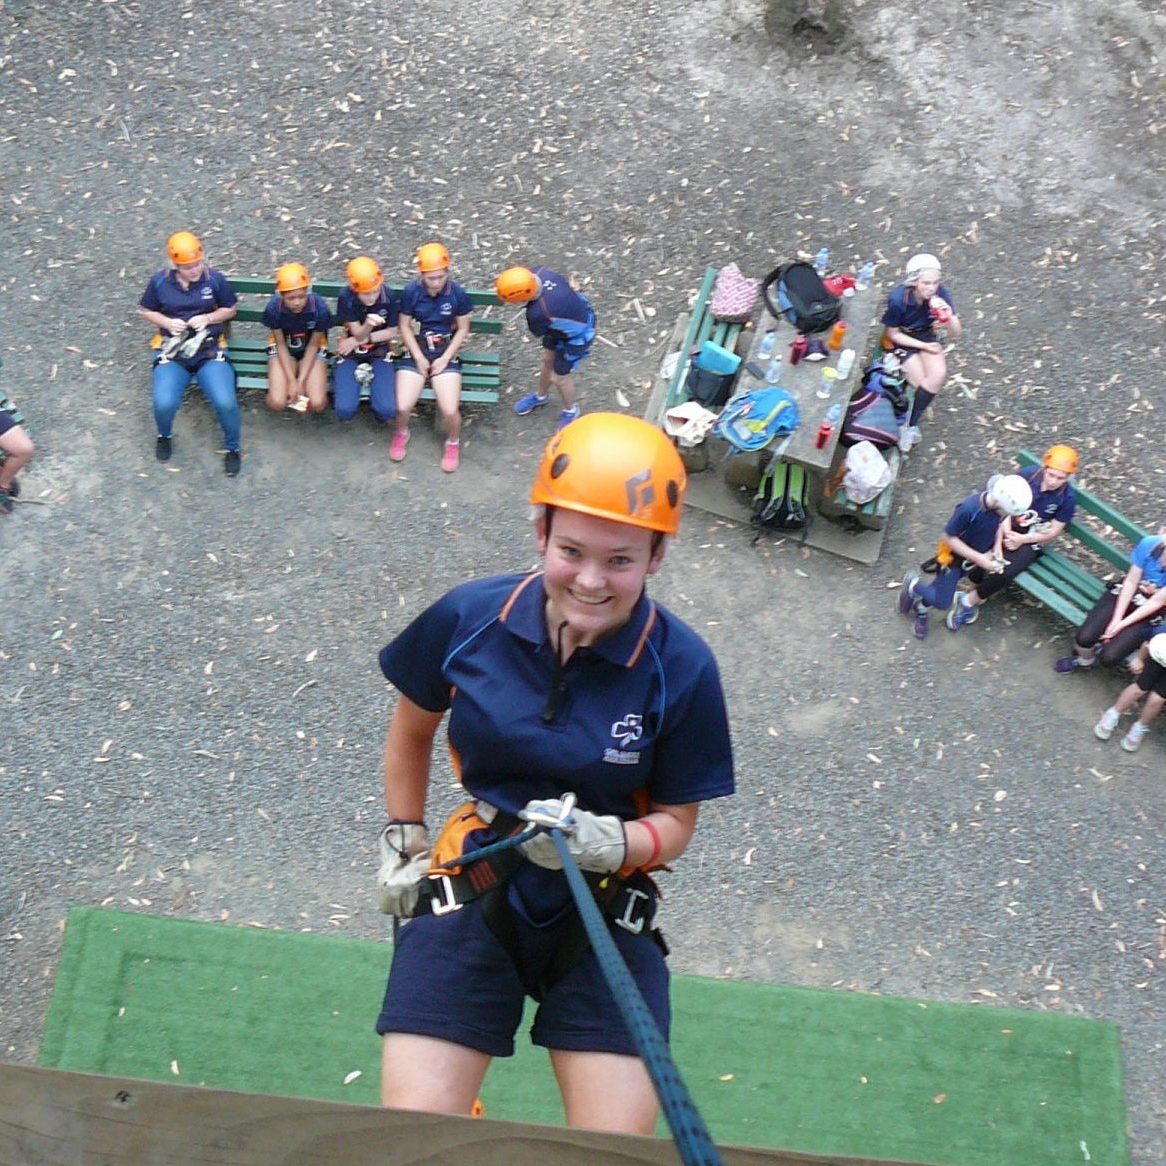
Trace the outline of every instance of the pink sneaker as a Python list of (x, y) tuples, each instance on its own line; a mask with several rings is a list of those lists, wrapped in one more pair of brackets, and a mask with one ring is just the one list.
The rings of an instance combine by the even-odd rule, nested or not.
[(408, 442), (410, 435), (408, 430), (399, 430), (395, 432), (391, 441), (389, 453), (390, 459), (395, 462), (403, 461), (406, 456)]
[(443, 456), (441, 460), (441, 468), (444, 472), (451, 473), (457, 470), (460, 462), (460, 443), (457, 441), (445, 441)]

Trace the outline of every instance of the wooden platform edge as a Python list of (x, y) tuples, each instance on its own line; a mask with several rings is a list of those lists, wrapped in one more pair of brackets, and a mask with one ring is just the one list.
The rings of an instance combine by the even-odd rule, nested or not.
[[(203, 1166), (286, 1166), (318, 1163), (330, 1166), (408, 1166), (412, 1164), (461, 1161), (480, 1166), (544, 1166), (549, 1159), (559, 1166), (591, 1166), (598, 1160), (673, 1166), (678, 1152), (669, 1140), (621, 1136), (546, 1126), (414, 1113), (293, 1098), (234, 1092), (0, 1063), (0, 1166), (72, 1166), (83, 1161), (111, 1166), (169, 1166), (196, 1161)], [(723, 1148), (724, 1166), (902, 1166), (888, 1161), (817, 1156), (749, 1148)]]

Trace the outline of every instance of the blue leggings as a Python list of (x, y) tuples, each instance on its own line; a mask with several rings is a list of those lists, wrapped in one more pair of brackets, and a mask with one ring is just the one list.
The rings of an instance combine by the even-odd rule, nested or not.
[(154, 365), (152, 377), (153, 409), (159, 436), (172, 437), (173, 423), (190, 380), (194, 378), (214, 409), (223, 430), (225, 449), (239, 452), (241, 437), (241, 417), (236, 395), (236, 381), (234, 369), (226, 360), (211, 359), (203, 362), (193, 371), (181, 362), (171, 361)]
[(942, 610), (950, 609), (959, 581), (965, 576), (965, 571), (960, 567), (954, 566), (938, 570), (933, 582), (916, 584), (915, 591), (917, 598), (927, 607)]
[[(374, 372), (370, 388), (370, 403), (372, 411), (378, 421), (385, 422), (395, 419), (397, 415), (396, 388), (396, 369), (393, 363), (384, 359), (377, 359), (369, 363)], [(361, 387), (356, 378), (358, 362), (342, 358), (336, 362), (333, 378), (334, 409), (337, 419), (343, 421), (351, 420), (356, 414), (360, 403)]]

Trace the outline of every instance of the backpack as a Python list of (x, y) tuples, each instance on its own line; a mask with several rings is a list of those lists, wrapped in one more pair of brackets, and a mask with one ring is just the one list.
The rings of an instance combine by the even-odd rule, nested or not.
[(812, 265), (802, 262), (792, 262), (780, 266), (772, 271), (764, 282), (763, 292), (766, 303), (775, 318), (784, 317), (803, 335), (822, 331), (834, 323), (841, 314), (841, 300), (829, 291)]
[(713, 434), (740, 452), (749, 452), (763, 449), (777, 437), (791, 434), (800, 422), (800, 412), (796, 401), (788, 391), (778, 386), (767, 386), (738, 393), (728, 401), (713, 426)]
[(801, 542), (805, 540), (810, 523), (809, 504), (809, 479), (804, 467), (775, 457), (771, 459), (758, 484), (753, 500), (751, 522), (758, 530), (752, 542), (757, 543), (765, 529), (786, 533), (801, 532)]
[(861, 442), (869, 442), (879, 449), (888, 449), (897, 444), (899, 437), (899, 425), (894, 408), (889, 399), (875, 389), (859, 389), (848, 405), (839, 439), (843, 446), (853, 446)]

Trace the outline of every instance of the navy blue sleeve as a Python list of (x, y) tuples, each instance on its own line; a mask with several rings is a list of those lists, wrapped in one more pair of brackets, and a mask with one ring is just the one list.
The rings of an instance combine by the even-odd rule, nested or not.
[(383, 675), (400, 693), (425, 710), (436, 713), (448, 710), (451, 702), (451, 687), (444, 675), (443, 666), (458, 623), (458, 610), (448, 593), (416, 618), (393, 640), (380, 651), (379, 662)]
[(215, 295), (216, 307), (234, 307), (237, 303), (237, 296), (233, 288), (224, 275), (213, 269), (210, 273), (210, 279)]
[(139, 302), (139, 306), (145, 310), (158, 312), (163, 310), (158, 293), (159, 283), (165, 273), (161, 272), (155, 274), (150, 280)]
[(898, 328), (902, 326), (905, 316), (905, 306), (904, 299), (905, 285), (900, 285), (893, 288), (889, 294), (886, 308), (881, 322), (885, 327)]
[(728, 718), (723, 691), (715, 660), (706, 648), (704, 661), (686, 677), (682, 689), (669, 703), (666, 729), (657, 740), (649, 795), (657, 804), (684, 805), (733, 794), (735, 786)]
[(418, 299), (421, 292), (421, 287), (419, 281), (412, 281), (404, 287), (401, 296), (399, 313), (414, 318)]
[(973, 494), (957, 505), (944, 529), (946, 534), (962, 539), (970, 527), (974, 519), (980, 511), (979, 494)]
[(455, 317), (460, 317), (471, 315), (474, 309), (472, 301), (463, 287), (455, 282), (453, 286), (453, 304)]
[(274, 330), (280, 329), (279, 319), (282, 308), (282, 301), (280, 296), (277, 294), (271, 297), (265, 305), (262, 317), (262, 323), (267, 327)]
[(351, 289), (346, 289), (339, 294), (337, 302), (337, 321), (341, 323), (352, 322), (360, 322), (361, 318), (359, 310), (361, 306)]

